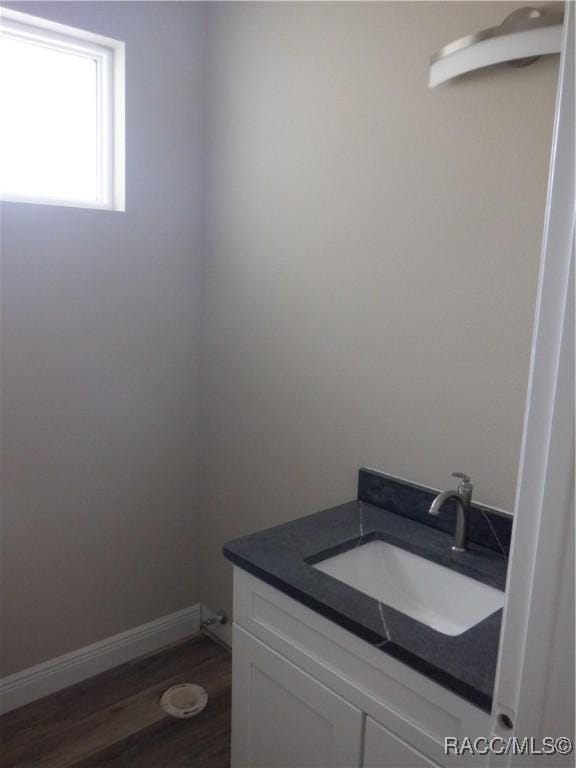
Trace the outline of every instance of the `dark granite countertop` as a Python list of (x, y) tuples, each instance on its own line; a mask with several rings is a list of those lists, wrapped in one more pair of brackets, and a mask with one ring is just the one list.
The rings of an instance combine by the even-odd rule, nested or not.
[[(498, 611), (459, 635), (446, 635), (314, 568), (313, 564), (330, 556), (375, 539), (385, 541), (504, 591), (507, 566), (507, 553), (472, 543), (464, 554), (451, 551), (452, 535), (396, 511), (390, 511), (358, 499), (225, 544), (224, 554), (230, 561), (431, 679), (489, 713), (491, 708), (502, 612)], [(418, 494), (432, 493), (430, 489), (414, 486)], [(497, 525), (507, 523), (511, 528), (511, 522), (497, 520)], [(488, 521), (492, 534), (495, 528)], [(373, 472), (368, 480), (375, 481)]]

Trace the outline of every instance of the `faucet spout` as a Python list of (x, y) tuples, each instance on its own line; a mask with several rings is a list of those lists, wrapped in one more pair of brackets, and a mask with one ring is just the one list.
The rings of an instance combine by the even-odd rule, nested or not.
[(436, 516), (440, 513), (442, 507), (448, 500), (453, 499), (457, 502), (457, 518), (453, 544), (452, 548), (454, 551), (461, 552), (465, 551), (467, 547), (467, 540), (468, 522), (472, 496), (473, 486), (470, 482), (470, 477), (455, 472), (455, 476), (462, 478), (457, 490), (450, 490), (440, 493), (433, 501), (429, 509), (429, 514)]
[(456, 499), (459, 503), (460, 497), (456, 490), (448, 490), (439, 494), (434, 500), (431, 505), (429, 509), (429, 514), (434, 516), (438, 516), (444, 503), (451, 499)]

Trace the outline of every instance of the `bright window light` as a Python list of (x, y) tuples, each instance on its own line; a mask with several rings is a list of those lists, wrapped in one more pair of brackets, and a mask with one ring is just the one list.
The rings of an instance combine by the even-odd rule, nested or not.
[(0, 179), (2, 198), (6, 200), (124, 210), (124, 43), (2, 8), (0, 19), (0, 102), (2, 113), (0, 124)]

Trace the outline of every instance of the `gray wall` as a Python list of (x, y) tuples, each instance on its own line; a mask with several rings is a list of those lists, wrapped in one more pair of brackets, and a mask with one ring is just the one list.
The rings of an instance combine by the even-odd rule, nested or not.
[(127, 213), (5, 203), (2, 208), (2, 264), (3, 548), (3, 674), (7, 674), (190, 605), (198, 600), (196, 513), (199, 267), (201, 252), (202, 117), (203, 83), (202, 60), (204, 10), (200, 5), (179, 3), (17, 3), (15, 8), (127, 41)]
[(201, 546), (204, 600), (213, 607), (230, 604), (230, 569), (220, 555), (226, 539), (354, 498), (357, 467), (363, 464), (440, 488), (450, 487), (452, 470), (470, 472), (480, 500), (509, 509), (513, 503), (526, 387), (558, 61), (550, 58), (524, 70), (498, 67), (429, 92), (426, 83), (429, 55), (450, 40), (500, 21), (516, 3), (216, 3), (209, 9), (208, 86), (208, 222), (202, 369)]
[(557, 65), (552, 59), (520, 72), (503, 68), (430, 92), (425, 83), (429, 53), (454, 37), (501, 20), (512, 3), (229, 3), (204, 6), (194, 3), (16, 3), (17, 8), (127, 41), (127, 213), (4, 203), (2, 210), (3, 605), (4, 675), (204, 599), (211, 607), (230, 604), (230, 570), (221, 557), (221, 544), (229, 538), (354, 497), (356, 468), (363, 463), (442, 488), (455, 468), (472, 473), (480, 499), (508, 508), (512, 505), (525, 392)]

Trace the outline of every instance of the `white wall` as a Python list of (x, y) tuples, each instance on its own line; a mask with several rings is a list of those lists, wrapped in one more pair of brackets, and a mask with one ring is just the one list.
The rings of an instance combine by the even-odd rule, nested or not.
[(199, 274), (202, 206), (203, 10), (201, 5), (180, 3), (16, 3), (15, 8), (127, 41), (127, 211), (122, 213), (8, 203), (2, 205), (2, 316), (3, 562), (2, 585), (3, 671), (4, 675), (195, 603), (198, 599), (196, 498)]
[[(572, 498), (571, 511), (565, 542), (556, 607), (554, 631), (549, 655), (547, 684), (545, 692), (540, 737), (568, 737), (575, 741), (575, 702), (574, 698), (575, 674), (575, 603), (574, 599), (575, 573), (574, 498)], [(573, 755), (558, 755), (554, 757), (555, 768), (572, 768), (575, 759)], [(546, 765), (546, 758), (542, 758), (539, 764)]]
[(363, 464), (440, 488), (449, 487), (453, 470), (471, 473), (480, 500), (510, 509), (513, 503), (526, 387), (558, 61), (550, 58), (523, 70), (499, 67), (431, 91), (427, 90), (428, 56), (451, 39), (500, 22), (517, 5), (509, 3), (239, 3), (210, 5), (208, 60), (208, 223), (202, 381), (201, 547), (204, 601), (214, 607), (230, 602), (230, 569), (220, 554), (225, 540), (355, 497), (356, 469)]

